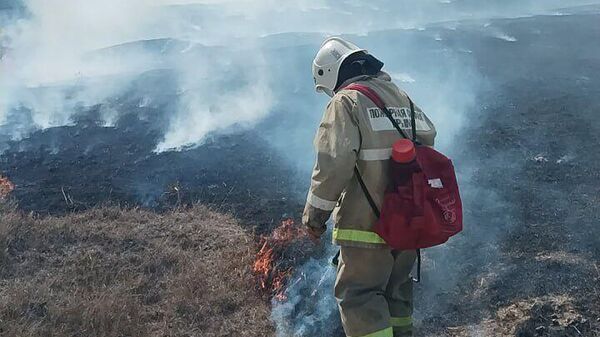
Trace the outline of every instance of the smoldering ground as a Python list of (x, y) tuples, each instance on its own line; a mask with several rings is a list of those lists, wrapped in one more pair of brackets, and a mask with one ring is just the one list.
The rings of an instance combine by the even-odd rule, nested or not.
[[(93, 3), (78, 18), (56, 17), (51, 2), (29, 1), (26, 13), (3, 33), (4, 46), (2, 92), (4, 148), (0, 168), (18, 184), (16, 195), (25, 209), (48, 211), (65, 208), (61, 187), (84, 208), (110, 198), (154, 207), (166, 200), (178, 202), (180, 189), (184, 198), (229, 206), (258, 228), (270, 228), (269, 217), (297, 211), (303, 200), (313, 158), (311, 141), (327, 98), (314, 95), (308, 65), (325, 34), (343, 33), (381, 58), (394, 78), (430, 116), (439, 128), (438, 147), (456, 161), (466, 207), (466, 231), (446, 246), (426, 252), (424, 282), (417, 290), (416, 315), (423, 335), (447, 335), (446, 326), (469, 326), (474, 335), (489, 328), (485, 322), (514, 301), (533, 301), (547, 294), (567, 294), (578, 314), (596, 317), (599, 310), (583, 294), (594, 291), (584, 284), (594, 279), (592, 265), (599, 257), (590, 222), (598, 213), (589, 199), (560, 197), (566, 193), (593, 195), (598, 185), (582, 183), (593, 174), (594, 162), (579, 144), (594, 144), (596, 127), (598, 51), (590, 42), (597, 34), (597, 10), (593, 7), (555, 9), (560, 3), (517, 2), (481, 5), (473, 2), (371, 2), (367, 5), (321, 1), (281, 5), (271, 2), (211, 3), (157, 7), (139, 2), (111, 7)], [(333, 271), (328, 263), (333, 247), (324, 247), (322, 258), (308, 261), (290, 279), (289, 300), (273, 305), (273, 319), (280, 335), (313, 335), (340, 329), (332, 293)], [(551, 308), (513, 324), (526, 332), (559, 309)], [(552, 249), (577, 256), (583, 265), (553, 259)], [(577, 233), (562, 245), (550, 244), (562, 230)], [(575, 220), (566, 213), (568, 203), (583, 220), (575, 231)], [(89, 24), (97, 35), (80, 35), (73, 29)], [(574, 117), (561, 124), (557, 115)], [(577, 323), (580, 332), (594, 329)], [(59, 201), (47, 207), (52, 194)], [(109, 17), (113, 28), (103, 29)], [(79, 13), (73, 2), (70, 13)], [(57, 22), (71, 20), (63, 27)]]

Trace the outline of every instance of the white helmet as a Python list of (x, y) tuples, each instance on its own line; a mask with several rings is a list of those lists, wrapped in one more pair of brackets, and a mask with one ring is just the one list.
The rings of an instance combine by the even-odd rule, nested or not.
[(358, 52), (365, 51), (367, 50), (361, 49), (352, 43), (338, 37), (331, 37), (324, 41), (313, 62), (312, 67), (312, 71), (315, 84), (315, 88), (317, 92), (324, 92), (330, 96), (334, 96), (334, 90), (337, 83), (339, 71), (342, 63), (349, 56)]

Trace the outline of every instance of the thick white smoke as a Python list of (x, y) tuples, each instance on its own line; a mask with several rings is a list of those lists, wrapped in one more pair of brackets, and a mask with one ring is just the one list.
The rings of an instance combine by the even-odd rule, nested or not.
[[(132, 76), (153, 68), (173, 68), (179, 76), (180, 101), (158, 151), (200, 143), (209, 132), (224, 131), (232, 126), (251, 125), (267, 114), (276, 100), (272, 93), (273, 87), (283, 84), (269, 82), (269, 61), (262, 54), (260, 37), (287, 32), (318, 32), (321, 36), (343, 33), (366, 34), (370, 31), (394, 28), (421, 27), (431, 22), (483, 17), (524, 15), (560, 6), (560, 1), (535, 2), (511, 1), (501, 5), (431, 0), (416, 3), (409, 1), (378, 1), (372, 2), (319, 0), (286, 2), (267, 0), (256, 1), (244, 0), (231, 1), (139, 0), (124, 1), (112, 0), (25, 0), (26, 11), (19, 19), (5, 25), (0, 35), (2, 59), (0, 66), (0, 125), (6, 122), (8, 114), (17, 110), (31, 113), (32, 128), (45, 128), (69, 123), (71, 116), (78, 107), (100, 104), (126, 87)], [(128, 54), (106, 53), (94, 58), (96, 51), (123, 43), (154, 38), (173, 38), (193, 45), (223, 46), (219, 52), (210, 56), (194, 54), (195, 57), (166, 55), (141, 49)], [(216, 88), (207, 83), (223, 76), (233, 66), (240, 74), (240, 83), (233, 84), (234, 89)], [(499, 31), (492, 31), (498, 38), (513, 39)], [(569, 5), (589, 3), (593, 1), (578, 1)], [(286, 46), (302, 42), (286, 41)], [(183, 46), (178, 52), (185, 54), (187, 49)], [(228, 60), (218, 64), (214, 58)], [(307, 86), (311, 77), (306, 73)]]
[[(10, 23), (1, 35), (2, 50), (0, 89), (0, 125), (6, 123), (10, 114), (27, 113), (31, 114), (29, 129), (44, 128), (69, 124), (77, 109), (103, 103), (108, 99), (123, 93), (139, 74), (154, 69), (169, 69), (176, 74), (176, 88), (168, 88), (177, 94), (177, 110), (172, 113), (170, 125), (166, 126), (164, 140), (156, 147), (159, 151), (199, 144), (209, 132), (225, 130), (234, 125), (251, 125), (269, 112), (272, 99), (265, 61), (260, 51), (248, 38), (241, 39), (235, 24), (234, 18), (222, 26), (193, 22), (197, 17), (189, 14), (188, 7), (174, 6), (178, 1), (126, 1), (29, 0), (24, 2), (28, 12), (23, 17)], [(166, 51), (147, 48), (127, 48), (126, 43), (160, 38), (171, 39), (178, 48)], [(218, 85), (220, 80), (227, 76), (233, 78), (228, 86)], [(205, 47), (214, 49), (209, 53), (203, 52)], [(25, 136), (15, 131), (13, 137)], [(200, 14), (204, 7), (194, 9)], [(225, 15), (235, 15), (234, 10)]]
[[(225, 132), (233, 126), (251, 126), (269, 113), (274, 98), (269, 85), (269, 71), (267, 63), (263, 55), (253, 46), (244, 45), (219, 53), (219, 58), (216, 59), (208, 55), (193, 53), (191, 58), (180, 55), (174, 65), (178, 75), (178, 107), (165, 134), (164, 139), (157, 147), (157, 151), (162, 151), (200, 144), (205, 136), (213, 132)], [(234, 77), (228, 80), (218, 81), (225, 77)], [(193, 45), (187, 48), (193, 51)], [(181, 53), (186, 54), (185, 48)], [(216, 82), (225, 82), (220, 85)], [(239, 73), (230, 74), (235, 71)]]
[(26, 16), (14, 21), (2, 31), (1, 39), (3, 52), (1, 66), (2, 76), (0, 80), (0, 125), (11, 110), (21, 108), (30, 110), (34, 127), (43, 128), (66, 124), (78, 104), (89, 105), (97, 104), (122, 89), (122, 81), (102, 79), (117, 75), (121, 76), (144, 70), (145, 61), (144, 54), (129, 58), (112, 57), (91, 58), (89, 53), (100, 48), (142, 37), (141, 33), (148, 23), (146, 18), (152, 15), (150, 10), (146, 12), (133, 1), (129, 2), (112, 1), (89, 1), (84, 2), (72, 0), (62, 1), (31, 0), (26, 3), (28, 12)]

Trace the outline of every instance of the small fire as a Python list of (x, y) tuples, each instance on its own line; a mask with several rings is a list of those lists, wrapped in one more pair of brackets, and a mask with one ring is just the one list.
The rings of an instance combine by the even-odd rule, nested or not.
[(285, 292), (285, 288), (287, 280), (294, 270), (290, 267), (283, 267), (278, 264), (278, 259), (280, 259), (282, 254), (289, 245), (296, 240), (301, 238), (306, 237), (306, 232), (295, 226), (293, 218), (282, 221), (282, 225), (275, 229), (270, 236), (263, 236), (261, 239), (262, 244), (253, 265), (253, 271), (256, 275), (258, 279), (259, 288), (279, 301), (283, 301), (287, 299)]
[(5, 198), (14, 190), (15, 186), (9, 179), (4, 177), (0, 174), (0, 199), (4, 199)]

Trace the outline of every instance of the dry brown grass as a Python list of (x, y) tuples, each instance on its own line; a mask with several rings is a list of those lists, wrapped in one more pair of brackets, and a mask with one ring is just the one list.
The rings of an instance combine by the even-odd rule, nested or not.
[(252, 237), (243, 231), (233, 218), (198, 207), (161, 214), (138, 209), (126, 210), (115, 207), (107, 207), (61, 217), (37, 217), (17, 213), (7, 208), (0, 209), (0, 336), (6, 336), (245, 336), (269, 336), (274, 333), (269, 321), (269, 306), (255, 292), (253, 279), (249, 269), (256, 247)]

